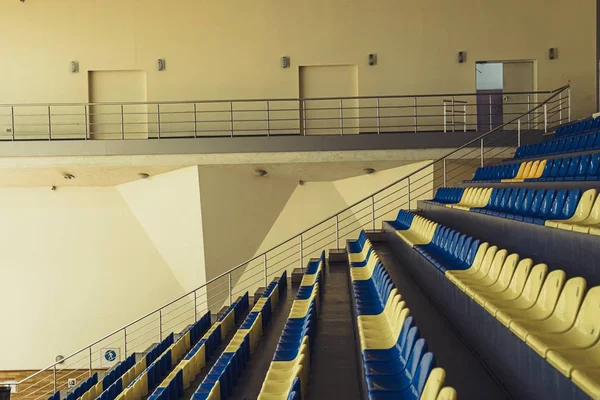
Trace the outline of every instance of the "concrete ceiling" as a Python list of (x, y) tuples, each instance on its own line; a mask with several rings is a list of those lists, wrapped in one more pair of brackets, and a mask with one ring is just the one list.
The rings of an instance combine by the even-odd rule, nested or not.
[[(88, 165), (62, 165), (60, 166), (0, 167), (0, 187), (5, 188), (30, 187), (87, 187), (114, 186), (140, 179), (139, 173), (146, 173), (153, 176), (190, 166), (186, 165), (166, 166), (162, 165), (118, 166)], [(364, 174), (363, 169), (372, 168), (378, 171), (409, 164), (413, 162), (404, 160), (396, 161), (382, 160), (380, 161), (364, 161), (297, 163), (274, 163), (270, 164), (260, 163), (213, 165), (205, 165), (200, 167), (206, 169), (224, 169), (254, 176), (257, 169), (267, 170), (267, 178), (272, 179), (293, 180), (309, 182), (326, 181), (334, 181)], [(64, 179), (65, 174), (73, 175), (74, 179)]]

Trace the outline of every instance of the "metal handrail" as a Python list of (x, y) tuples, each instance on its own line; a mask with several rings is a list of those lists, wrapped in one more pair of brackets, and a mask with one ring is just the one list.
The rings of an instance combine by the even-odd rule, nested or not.
[[(570, 85), (566, 85), (557, 89), (545, 93), (552, 94), (546, 100), (542, 102), (534, 108), (503, 124), (471, 140), (441, 157), (421, 167), (407, 175), (395, 181), (359, 200), (326, 218), (314, 224), (293, 236), (266, 250), (251, 259), (247, 260), (211, 279), (202, 285), (191, 291), (148, 313), (128, 324), (108, 334), (88, 345), (74, 352), (60, 360), (51, 364), (47, 367), (27, 377), (15, 384), (19, 385), (46, 371), (50, 370), (70, 359), (76, 355), (88, 350), (91, 352), (92, 347), (117, 334), (125, 331), (130, 327), (151, 316), (161, 312), (166, 308), (189, 296), (194, 296), (194, 302), (196, 301), (198, 292), (203, 289), (207, 289), (210, 285), (227, 276), (233, 273), (255, 261), (265, 257), (269, 253), (291, 242), (300, 238), (301, 248), (300, 252), (302, 253), (302, 240), (303, 236), (318, 226), (328, 223), (335, 218), (338, 224), (340, 215), (346, 212), (394, 186), (427, 169), (472, 145), (484, 139), (488, 136), (503, 129), (507, 126), (518, 122), (520, 128), (520, 120), (524, 117), (543, 107), (547, 118), (547, 104), (553, 99), (566, 90), (570, 89)], [(410, 201), (410, 187), (408, 194)], [(368, 206), (362, 209), (367, 209)]]
[[(231, 103), (262, 102), (270, 101), (291, 102), (305, 101), (326, 100), (350, 100), (373, 99), (418, 98), (426, 98), (456, 96), (458, 97), (471, 96), (475, 96), (479, 93), (470, 93), (465, 93), (420, 94), (368, 96), (327, 97), (289, 98), (263, 98), (245, 99), (213, 100), (196, 100), (174, 101), (119, 102), (100, 102), (62, 103), (28, 103), (0, 104), (0, 107), (28, 107), (51, 106), (79, 106), (110, 105), (163, 105), (182, 104)], [(503, 92), (502, 95), (529, 94), (552, 94), (555, 90), (546, 90), (544, 91), (518, 92)]]

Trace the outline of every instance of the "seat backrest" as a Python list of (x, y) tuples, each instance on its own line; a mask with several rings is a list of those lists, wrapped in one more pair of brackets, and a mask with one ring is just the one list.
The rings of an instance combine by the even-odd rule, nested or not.
[(507, 206), (513, 192), (513, 189), (507, 188), (505, 191), (503, 196), (499, 203), (498, 210), (503, 210), (503, 211), (507, 209)]
[(600, 153), (596, 153), (591, 156), (590, 162), (586, 174), (587, 177), (598, 176), (598, 173), (600, 169)]
[(555, 197), (551, 205), (548, 213), (546, 217), (548, 219), (562, 219), (561, 214), (564, 206), (568, 197), (569, 193), (568, 189), (562, 189), (557, 192)]
[(564, 205), (559, 215), (559, 219), (567, 219), (571, 218), (574, 214), (579, 204), (581, 199), (582, 193), (580, 189), (574, 189), (569, 191), (564, 203)]
[(416, 392), (422, 399), (421, 395), (424, 390), (428, 377), (435, 366), (435, 358), (432, 352), (428, 352), (424, 354), (419, 363), (411, 384), (415, 393)]
[(501, 288), (506, 289), (509, 285), (513, 276), (519, 260), (519, 256), (516, 254), (512, 254), (507, 257), (503, 265), (498, 278), (497, 283)]
[(579, 167), (581, 159), (581, 156), (577, 156), (572, 158), (571, 162), (567, 171), (566, 172), (565, 177), (570, 178), (574, 178)]
[[(488, 274), (485, 279), (490, 283), (494, 283), (498, 278), (504, 264), (508, 257), (508, 253), (506, 249), (501, 249), (496, 253), (489, 270)], [(517, 259), (518, 261), (518, 254)]]
[(552, 189), (548, 189), (550, 190), (547, 190), (545, 195), (541, 203), (538, 211), (536, 212), (535, 216), (540, 217), (546, 217), (549, 213), (555, 198), (556, 194), (556, 190)]
[(595, 141), (596, 141), (598, 133), (596, 132), (592, 132), (588, 133), (586, 141), (584, 145), (583, 146), (583, 150), (588, 150), (593, 149)]
[(581, 159), (575, 175), (578, 179), (580, 179), (586, 176), (588, 169), (590, 165), (591, 155), (589, 154), (581, 157)]
[(533, 264), (532, 260), (530, 258), (526, 258), (519, 261), (507, 289), (509, 291), (516, 297), (522, 293)]
[(473, 238), (469, 236), (466, 236), (463, 243), (461, 248), (459, 250), (457, 256), (457, 258), (464, 262), (466, 261), (467, 257), (467, 255), (470, 251), (473, 240)]
[(556, 177), (565, 177), (569, 168), (571, 164), (572, 160), (570, 157), (565, 157), (567, 158), (564, 158), (561, 164), (557, 174)]
[(590, 289), (587, 293), (583, 301), (580, 309), (575, 320), (574, 326), (577, 331), (589, 339), (589, 344), (595, 343), (600, 336), (600, 318), (598, 318), (598, 310), (600, 306), (600, 286), (597, 286)]
[(457, 392), (454, 388), (450, 387), (444, 387), (440, 392), (436, 400), (457, 400), (458, 398)]
[(555, 159), (550, 172), (549, 173), (548, 177), (557, 177), (559, 173), (559, 171), (564, 161), (562, 158), (560, 159)]
[(510, 211), (516, 214), (520, 214), (520, 212), (523, 202), (528, 191), (526, 188), (522, 188), (520, 189), (519, 189), (516, 197), (512, 205), (512, 210)]
[(494, 260), (495, 256), (498, 251), (498, 246), (492, 246), (487, 248), (486, 252), (482, 260), (481, 265), (476, 274), (475, 273), (475, 278), (480, 279), (488, 275), (490, 269)]
[(531, 209), (532, 203), (536, 192), (535, 189), (528, 189), (518, 210), (518, 214), (521, 215), (528, 215)]
[(400, 334), (396, 343), (396, 346), (398, 346), (398, 350), (402, 350), (406, 344), (406, 342), (408, 339), (409, 333), (414, 324), (414, 320), (412, 316), (408, 316), (404, 321)]
[(424, 338), (419, 338), (414, 344), (413, 348), (410, 354), (408, 361), (406, 365), (406, 370), (407, 374), (412, 380), (416, 375), (417, 370), (422, 358), (427, 351), (427, 344)]
[(546, 264), (537, 264), (532, 270), (528, 277), (522, 292), (522, 296), (527, 304), (531, 306), (535, 303), (540, 293), (543, 284), (547, 274), (548, 268)]
[(534, 306), (544, 311), (548, 317), (554, 309), (565, 282), (566, 276), (563, 270), (554, 270), (549, 273), (543, 285), (538, 298)]
[[(489, 247), (489, 243), (485, 242), (478, 245), (475, 255), (471, 264), (471, 268), (473, 268), (473, 271), (477, 271), (481, 266), (483, 260)], [(473, 243), (477, 242), (478, 243), (479, 242), (478, 240)]]
[(428, 377), (423, 390), (421, 396), (418, 400), (436, 400), (441, 389), (444, 383), (446, 374), (444, 368), (434, 368), (430, 373)]
[(550, 176), (552, 170), (554, 166), (555, 160), (556, 159), (549, 159), (547, 161), (544, 169), (542, 175), (543, 178)]
[(552, 317), (564, 323), (562, 327), (564, 329), (570, 328), (573, 324), (582, 302), (586, 286), (586, 279), (579, 277), (569, 279), (565, 284), (564, 287), (559, 296)]

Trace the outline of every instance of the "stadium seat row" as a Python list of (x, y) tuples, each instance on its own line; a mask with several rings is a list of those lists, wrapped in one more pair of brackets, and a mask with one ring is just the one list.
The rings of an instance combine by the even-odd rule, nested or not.
[[(189, 343), (186, 337), (186, 349), (187, 353), (177, 365), (154, 391), (149, 397), (150, 400), (167, 400), (176, 399), (183, 395), (184, 390), (190, 387), (190, 384), (205, 365), (207, 359), (214, 350), (220, 343), (223, 338), (233, 327), (230, 321), (235, 321), (240, 318), (248, 307), (248, 298), (247, 293), (235, 302), (231, 304), (221, 318), (214, 324), (210, 330), (206, 332), (210, 325), (210, 312), (204, 316), (206, 329), (203, 329), (204, 336), (197, 334), (185, 333), (190, 334)], [(227, 329), (224, 329), (223, 321), (226, 321), (225, 325), (231, 326)], [(177, 360), (182, 357), (176, 357)]]
[(596, 181), (600, 180), (600, 153), (579, 156), (532, 161), (515, 164), (501, 165), (478, 168), (473, 179), (465, 182), (485, 182), (489, 183), (500, 182), (504, 183), (519, 182), (536, 182), (589, 181)]
[[(169, 373), (173, 367), (192, 346), (191, 337), (183, 334), (176, 343), (173, 339), (168, 347), (162, 350), (157, 359), (139, 373), (116, 399), (123, 400), (139, 400), (149, 395), (163, 380)], [(248, 297), (247, 293), (230, 306), (226, 312), (210, 327), (210, 317), (208, 313), (199, 320), (193, 327), (195, 332), (192, 338), (196, 341), (202, 337), (196, 346), (207, 341), (214, 349), (224, 337), (234, 328), (236, 315), (243, 314), (248, 306)], [(179, 370), (180, 374), (176, 379), (177, 383), (167, 388), (167, 394), (174, 394), (183, 383), (183, 376), (192, 377), (199, 372), (200, 367), (194, 374), (188, 370), (186, 374)], [(201, 326), (200, 331), (197, 331), (197, 326)]]
[(262, 386), (258, 400), (271, 400), (302, 399), (306, 398), (310, 360), (310, 354), (314, 344), (316, 327), (318, 315), (320, 290), (323, 279), (323, 270), (325, 263), (325, 253), (322, 252), (320, 259), (309, 262), (305, 271), (286, 323), (280, 336), (274, 356)]
[(433, 400), (447, 400), (456, 399), (456, 391), (449, 387), (442, 388), (445, 378), (445, 371), (441, 368), (435, 368), (435, 359), (433, 353), (429, 352), (425, 339), (421, 338), (409, 309), (392, 281), (365, 234), (362, 231), (357, 241), (349, 241), (347, 249), (349, 255), (353, 300), (357, 321), (364, 376), (369, 399), (378, 400), (390, 399)]
[(559, 137), (577, 134), (583, 133), (591, 131), (595, 131), (600, 129), (600, 116), (595, 118), (589, 118), (582, 120), (563, 125), (557, 128), (555, 132), (555, 137)]
[(287, 274), (285, 270), (281, 277), (268, 285), (263, 293), (237, 331), (224, 351), (209, 372), (192, 397), (193, 400), (221, 400), (231, 395), (239, 377), (250, 357), (255, 351), (264, 329), (270, 322), (272, 313), (276, 308), (287, 284)]
[[(563, 270), (548, 271), (547, 264), (533, 265), (531, 258), (521, 259), (518, 254), (509, 254), (507, 250), (484, 243), (447, 227), (424, 220), (437, 226), (430, 242), (413, 246), (415, 250), (441, 271), (453, 283), (557, 369), (593, 398), (600, 398), (600, 286), (592, 288), (586, 293), (586, 280), (578, 276), (567, 280)], [(431, 236), (425, 225), (414, 224), (407, 230), (396, 232), (399, 237), (410, 234), (421, 237), (425, 240)], [(469, 241), (478, 245), (473, 259), (462, 258), (463, 264), (446, 262), (465, 252)], [(401, 211), (403, 219), (407, 211)]]
[(600, 132), (593, 132), (548, 140), (536, 144), (524, 145), (519, 146), (515, 152), (514, 159), (535, 158), (542, 156), (563, 154), (567, 153), (588, 151), (600, 149)]
[[(96, 373), (90, 377), (77, 386), (72, 392), (67, 395), (65, 399), (74, 400), (78, 399), (81, 397), (85, 396), (86, 400), (92, 399), (96, 399), (96, 385), (102, 392), (102, 382), (99, 383), (98, 378), (98, 374)], [(53, 395), (48, 398), (48, 400), (61, 400), (60, 391), (56, 391)]]
[[(600, 198), (596, 189), (590, 189), (582, 193), (580, 189), (569, 190), (513, 188), (466, 188), (463, 193), (461, 200), (456, 203), (446, 202), (443, 194), (431, 203), (445, 206), (518, 221), (589, 234), (600, 235)], [(443, 193), (447, 193), (449, 189), (444, 188)]]

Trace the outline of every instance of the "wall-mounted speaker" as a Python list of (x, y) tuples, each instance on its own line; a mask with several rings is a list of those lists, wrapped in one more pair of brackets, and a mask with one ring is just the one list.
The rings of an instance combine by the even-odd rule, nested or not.
[(162, 71), (166, 70), (166, 63), (165, 59), (158, 59), (157, 62), (157, 67), (158, 71)]
[(281, 58), (281, 68), (289, 68), (290, 66), (290, 57), (286, 56), (282, 57)]
[(377, 55), (372, 53), (368, 55), (368, 64), (371, 66), (373, 66), (377, 65)]
[(75, 73), (79, 72), (79, 63), (76, 61), (71, 61), (70, 64), (70, 71), (71, 73)]
[(550, 48), (548, 53), (549, 57), (550, 60), (554, 60), (558, 58), (558, 49), (556, 48)]
[(458, 62), (461, 63), (465, 63), (467, 59), (467, 55), (466, 51), (459, 51), (458, 54)]

